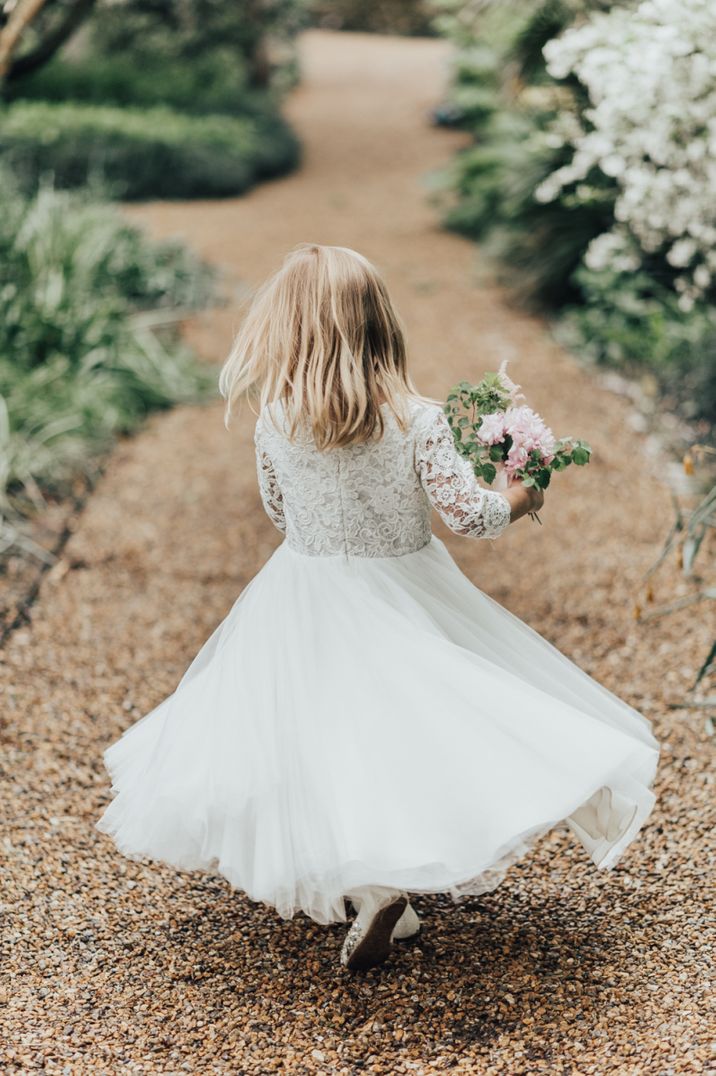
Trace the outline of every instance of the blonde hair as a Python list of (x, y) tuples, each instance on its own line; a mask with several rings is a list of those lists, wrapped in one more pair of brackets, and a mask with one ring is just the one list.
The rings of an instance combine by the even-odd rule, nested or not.
[(359, 443), (383, 434), (384, 420), (380, 404), (387, 404), (401, 426), (405, 429), (407, 399), (418, 396), (407, 372), (404, 333), (379, 272), (365, 257), (347, 248), (304, 243), (287, 256), (281, 268), (257, 291), (220, 376), (219, 387), (226, 400), (227, 425), (238, 400), (246, 393), (258, 399), (260, 408), (280, 400), (288, 438), (295, 438), (300, 428), (309, 430), (320, 450)]

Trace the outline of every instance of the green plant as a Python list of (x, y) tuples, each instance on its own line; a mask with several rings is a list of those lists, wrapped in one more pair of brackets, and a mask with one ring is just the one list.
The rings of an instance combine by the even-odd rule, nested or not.
[(546, 0), (541, 4), (518, 3), (508, 11), (500, 5), (481, 5), (469, 25), (460, 11), (447, 24), (447, 31), (460, 46), (455, 59), (451, 101), (461, 124), (473, 134), (474, 144), (458, 154), (440, 178), (447, 226), (482, 242), (523, 300), (557, 308), (578, 297), (571, 278), (590, 242), (613, 222), (614, 191), (594, 176), (589, 199), (575, 199), (570, 194), (547, 205), (536, 200), (535, 191), (566, 159), (567, 149), (550, 131), (556, 116), (574, 106), (574, 89), (557, 86), (545, 74), (540, 48), (553, 30), (562, 28), (573, 15), (577, 0)]
[(149, 411), (205, 397), (214, 378), (171, 333), (155, 334), (140, 313), (151, 307), (179, 302), (184, 307), (206, 304), (212, 289), (212, 275), (198, 262), (174, 244), (150, 244), (112, 209), (66, 193), (43, 188), (31, 199), (21, 195), (4, 175), (3, 212), (0, 218), (0, 517), (12, 525), (42, 504), (48, 495), (60, 494), (77, 472), (94, 472), (98, 457), (119, 433), (131, 432)]
[(688, 418), (716, 423), (716, 311), (711, 303), (699, 303), (685, 312), (667, 280), (658, 280), (658, 266), (650, 273), (643, 269), (637, 271), (612, 267), (601, 270), (579, 269), (574, 278), (580, 302), (567, 309), (558, 329), (559, 336), (569, 347), (596, 363), (637, 373), (646, 368), (654, 375), (663, 392), (669, 395)]
[(435, 4), (430, 0), (308, 0), (306, 7), (311, 20), (329, 29), (338, 30), (424, 36), (434, 33), (433, 22)]
[(281, 88), (291, 76), (295, 65), (293, 42), (296, 33), (305, 23), (305, 0), (243, 0), (239, 3), (221, 2), (214, 0), (154, 0), (150, 5), (144, 0), (123, 0), (122, 4), (106, 4), (91, 24), (90, 51), (103, 56), (130, 55), (148, 67), (173, 59), (188, 68), (200, 63), (217, 66), (232, 62), (249, 87), (265, 89), (270, 86)]
[(106, 55), (92, 52), (71, 60), (59, 57), (25, 78), (14, 80), (8, 88), (7, 99), (11, 101), (28, 100), (114, 106), (125, 108), (148, 108), (162, 106), (191, 115), (217, 114), (266, 117), (277, 105), (274, 95), (250, 88), (246, 71), (241, 59), (226, 48), (207, 55), (197, 55), (189, 62), (181, 58), (158, 54), (149, 65), (141, 55), (131, 52), (117, 52)]
[(577, 201), (567, 196), (557, 202), (544, 204), (535, 201), (534, 190), (559, 164), (562, 149), (552, 144), (544, 128), (552, 112), (525, 107), (497, 110), (483, 128), (480, 140), (454, 158), (442, 181), (451, 203), (445, 215), (446, 226), (476, 239), (484, 240), (497, 265), (503, 267), (512, 288), (525, 300), (556, 308), (578, 297), (572, 278), (590, 241), (612, 223), (613, 195), (607, 185), (595, 185), (592, 199)]
[[(466, 7), (442, 0), (451, 13), (444, 26), (458, 47), (452, 99), (462, 123), (473, 135), (474, 144), (458, 154), (442, 178), (446, 225), (480, 241), (502, 277), (523, 301), (564, 313), (559, 334), (577, 351), (632, 372), (651, 370), (663, 392), (690, 418), (716, 423), (716, 317), (706, 264), (696, 265), (693, 288), (684, 288), (682, 260), (692, 258), (696, 243), (681, 234), (639, 245), (616, 221), (622, 174), (639, 175), (638, 152), (645, 135), (634, 121), (635, 163), (626, 167), (615, 142), (603, 170), (595, 144), (590, 162), (574, 170), (575, 142), (593, 128), (589, 79), (582, 85), (567, 59), (549, 70), (542, 52), (545, 46), (555, 62), (555, 50), (563, 50), (562, 30), (598, 24), (588, 16), (620, 6), (609, 0), (543, 0), (539, 3), (506, 5), (476, 2)], [(607, 83), (611, 53), (606, 46), (596, 57), (583, 41), (579, 55), (592, 75), (597, 62), (603, 83), (614, 95), (616, 82)], [(611, 44), (628, 52), (629, 11), (615, 11), (622, 32)], [(693, 235), (708, 237), (708, 206), (694, 215)], [(659, 216), (653, 199), (634, 199), (641, 217)], [(682, 63), (697, 76), (700, 66), (687, 57)], [(681, 123), (691, 120), (687, 106), (676, 112)], [(687, 199), (684, 193), (672, 205), (682, 214)], [(660, 217), (668, 232), (669, 217), (662, 204)], [(693, 103), (693, 124), (699, 128), (698, 106)], [(665, 165), (657, 175), (670, 179)]]
[(532, 83), (547, 80), (543, 48), (548, 42), (566, 29), (578, 14), (590, 9), (608, 5), (595, 2), (587, 3), (582, 0), (542, 0), (529, 13), (525, 20), (518, 27), (508, 49), (508, 55), (517, 65), (521, 77), (525, 82)]
[(294, 165), (298, 151), (296, 139), (276, 116), (270, 122), (247, 117), (236, 119), (223, 116), (188, 117), (164, 108), (143, 110), (19, 101), (0, 112), (0, 149), (5, 164), (12, 169), (26, 190), (32, 190), (40, 177), (51, 175), (57, 187), (72, 188), (100, 180), (114, 196), (126, 199), (224, 196), (241, 193), (259, 178), (278, 173)]

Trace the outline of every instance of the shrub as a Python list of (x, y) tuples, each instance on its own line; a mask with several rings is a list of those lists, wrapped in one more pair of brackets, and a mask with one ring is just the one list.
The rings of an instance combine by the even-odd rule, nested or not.
[(591, 240), (609, 226), (613, 218), (614, 195), (607, 184), (594, 185), (591, 200), (562, 199), (557, 203), (538, 203), (533, 196), (536, 188), (557, 166), (563, 151), (553, 146), (546, 130), (551, 112), (525, 107), (497, 110), (482, 127), (482, 134), (476, 144), (458, 154), (442, 178), (452, 203), (445, 213), (446, 226), (484, 242), (524, 300), (555, 308), (575, 299), (578, 293), (572, 278)]
[(26, 190), (33, 190), (38, 178), (50, 173), (57, 188), (76, 188), (99, 179), (114, 196), (126, 199), (217, 197), (241, 194), (258, 179), (281, 173), (294, 165), (299, 154), (296, 139), (278, 116), (232, 118), (225, 116), (190, 117), (161, 107), (144, 110), (84, 105), (16, 102), (0, 113), (0, 153)]
[[(448, 192), (447, 226), (485, 242), (498, 263), (504, 263), (511, 285), (525, 299), (555, 308), (578, 297), (571, 278), (591, 240), (612, 224), (614, 195), (608, 183), (595, 184), (592, 198), (581, 202), (570, 196), (545, 205), (534, 199), (535, 190), (567, 159), (568, 149), (550, 133), (554, 118), (573, 101), (571, 90), (555, 86), (537, 60), (545, 34), (568, 20), (567, 6), (560, 0), (548, 0), (535, 10), (532, 3), (518, 3), (508, 12), (500, 5), (483, 4), (469, 21), (464, 9), (443, 18), (444, 28), (460, 45), (454, 64), (454, 85), (451, 98), (461, 125), (472, 133), (475, 144), (458, 154), (442, 178), (442, 188)], [(533, 81), (525, 83), (526, 72)]]
[(205, 304), (213, 280), (205, 267), (174, 245), (150, 244), (112, 209), (69, 194), (45, 188), (31, 198), (22, 197), (3, 176), (3, 213), (0, 219), (0, 515), (6, 519), (27, 514), (48, 492), (59, 491), (76, 472), (94, 470), (98, 454), (107, 448), (116, 434), (132, 430), (149, 411), (202, 397), (213, 379), (173, 337), (156, 337), (135, 314), (158, 303)]
[[(600, 362), (653, 371), (662, 388), (689, 417), (716, 421), (716, 318), (712, 312), (716, 281), (716, 217), (711, 193), (716, 170), (711, 116), (716, 98), (714, 12), (704, 1), (645, 0), (624, 6), (605, 0), (544, 0), (539, 5), (519, 3), (511, 6), (476, 0), (469, 19), (462, 7), (447, 20), (447, 30), (459, 46), (454, 101), (475, 144), (457, 156), (444, 180), (452, 198), (445, 222), (486, 244), (524, 297), (555, 309), (567, 309), (565, 324), (571, 344)], [(496, 63), (485, 62), (485, 46), (493, 49)]]
[(104, 3), (96, 9), (88, 27), (87, 44), (90, 50), (103, 56), (132, 55), (149, 69), (171, 60), (188, 68), (200, 63), (213, 80), (216, 71), (229, 81), (238, 77), (252, 87), (285, 87), (292, 76), (295, 65), (294, 37), (306, 22), (306, 0), (261, 0), (252, 3), (209, 0), (161, 0), (152, 4), (142, 0), (122, 0), (122, 3)]
[(12, 81), (8, 87), (9, 99), (116, 106), (124, 108), (148, 108), (163, 106), (187, 114), (222, 114), (236, 116), (263, 116), (276, 106), (272, 95), (249, 89), (240, 56), (225, 51), (192, 57), (191, 62), (181, 58), (156, 55), (149, 64), (144, 57), (133, 52), (106, 54), (91, 53), (78, 59), (69, 60), (57, 58), (27, 76)]
[(711, 303), (698, 302), (686, 313), (680, 305), (677, 293), (643, 269), (635, 270), (617, 263), (602, 270), (579, 269), (575, 278), (580, 290), (581, 304), (566, 310), (559, 333), (566, 344), (599, 364), (612, 366), (633, 374), (649, 369), (662, 389), (690, 420), (716, 421), (716, 310)]
[(569, 149), (569, 159), (540, 185), (535, 194), (538, 199), (551, 202), (567, 189), (575, 200), (588, 197), (592, 175), (608, 181), (616, 191), (614, 231), (597, 238), (585, 255), (602, 261), (602, 245), (612, 250), (614, 236), (647, 259), (657, 259), (675, 270), (672, 284), (683, 297), (684, 308), (713, 289), (716, 276), (716, 210), (712, 193), (716, 177), (716, 142), (712, 123), (716, 108), (716, 8), (702, 0), (645, 0), (632, 9), (617, 6), (570, 29), (545, 45), (548, 72), (556, 79), (576, 78), (587, 93), (587, 102), (568, 122), (555, 124), (555, 134)]
[(308, 0), (306, 5), (308, 13), (313, 21), (326, 28), (337, 30), (424, 36), (434, 34), (433, 22), (436, 5), (432, 0)]

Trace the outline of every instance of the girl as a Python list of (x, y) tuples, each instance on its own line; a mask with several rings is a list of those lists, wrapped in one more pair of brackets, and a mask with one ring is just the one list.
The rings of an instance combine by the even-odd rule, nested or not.
[(385, 960), (394, 939), (414, 935), (420, 927), (408, 893), (480, 894), (495, 889), (509, 866), (558, 822), (566, 824), (599, 869), (613, 867), (639, 830), (653, 807), (658, 748), (646, 719), (582, 671), (547, 641), (471, 584), (430, 529), (432, 507), (456, 534), (492, 540), (542, 501), (542, 494), (516, 483), (503, 493), (483, 489), (456, 450), (441, 407), (419, 398), (408, 375), (402, 330), (383, 281), (368, 260), (346, 248), (305, 244), (294, 251), (256, 296), (220, 378), (229, 416), (245, 392), (255, 392), (260, 404), (255, 439), (260, 488), (265, 509), (285, 538), (196, 657), (173, 694), (127, 732), (105, 755), (116, 796), (98, 824), (125, 854), (154, 856), (180, 868), (216, 868), (232, 885), (290, 919), (299, 909), (321, 924), (346, 920), (346, 898), (359, 911), (342, 947), (341, 960), (349, 969), (364, 969)]

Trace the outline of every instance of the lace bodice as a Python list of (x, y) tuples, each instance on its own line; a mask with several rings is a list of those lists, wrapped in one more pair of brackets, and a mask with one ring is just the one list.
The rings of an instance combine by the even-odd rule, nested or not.
[(300, 553), (317, 556), (346, 555), (362, 557), (393, 557), (416, 551), (428, 543), (431, 537), (431, 507), (435, 508), (453, 532), (476, 538), (496, 538), (510, 522), (511, 507), (506, 497), (479, 485), (468, 462), (457, 453), (449, 426), (440, 406), (412, 402), (410, 427), (402, 431), (390, 409), (384, 406), (385, 431), (379, 441), (321, 451), (307, 437), (292, 442), (282, 433), (280, 411), (274, 410), (275, 422), (264, 410), (257, 421), (255, 439), (260, 491), (264, 507), (275, 525), (286, 534), (287, 544)]

